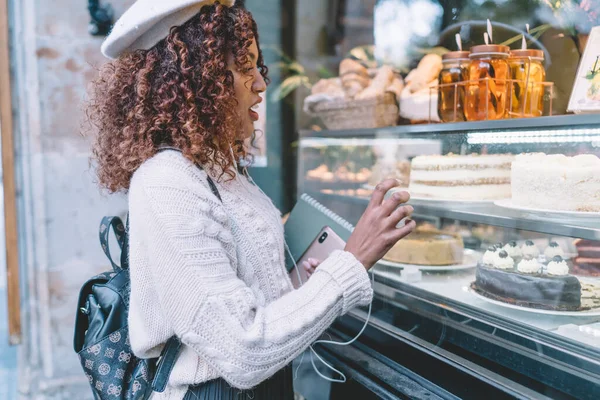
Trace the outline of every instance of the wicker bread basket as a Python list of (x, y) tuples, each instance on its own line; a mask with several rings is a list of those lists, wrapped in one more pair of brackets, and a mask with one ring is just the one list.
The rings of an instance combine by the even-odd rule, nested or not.
[(312, 114), (320, 117), (326, 127), (331, 130), (376, 128), (397, 125), (399, 110), (394, 93), (385, 93), (385, 95), (372, 98), (356, 100), (350, 100), (342, 99), (331, 101), (321, 102), (315, 105), (312, 109)]

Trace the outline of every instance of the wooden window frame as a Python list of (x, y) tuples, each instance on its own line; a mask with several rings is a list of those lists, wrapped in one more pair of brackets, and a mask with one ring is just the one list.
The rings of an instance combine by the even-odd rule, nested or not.
[(9, 31), (8, 0), (0, 0), (0, 117), (1, 151), (3, 178), (4, 200), (5, 235), (7, 279), (8, 318), (9, 328), (9, 344), (14, 345), (20, 344), (22, 336), (20, 298), (19, 265), (18, 236), (15, 173), (15, 162), (13, 136), (14, 132), (11, 88)]

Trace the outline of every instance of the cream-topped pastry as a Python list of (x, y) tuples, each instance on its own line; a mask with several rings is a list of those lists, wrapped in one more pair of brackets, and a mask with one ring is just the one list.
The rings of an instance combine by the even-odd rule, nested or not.
[(550, 242), (549, 246), (545, 249), (544, 254), (547, 259), (548, 260), (552, 260), (555, 256), (559, 256), (564, 259), (564, 252), (560, 246), (555, 242)]
[(523, 255), (521, 249), (520, 249), (515, 241), (510, 241), (512, 242), (507, 243), (503, 248), (508, 254), (511, 257), (516, 261), (519, 259), (521, 259)]
[(485, 266), (492, 267), (497, 256), (498, 250), (495, 246), (490, 246), (484, 254), (483, 259), (482, 257), (482, 262)]
[(532, 258), (534, 259), (524, 259), (518, 263), (517, 268), (518, 271), (522, 273), (529, 274), (534, 274), (539, 272), (541, 265), (537, 260), (538, 259)]
[(539, 256), (540, 252), (538, 248), (532, 241), (528, 240), (524, 244), (521, 249), (523, 258), (528, 259), (536, 258)]
[(507, 270), (509, 269), (513, 269), (514, 267), (514, 260), (510, 257), (506, 251), (502, 250), (500, 251), (499, 251), (496, 258), (495, 258), (493, 267), (499, 269)]
[(555, 256), (549, 264), (548, 263), (547, 270), (548, 274), (558, 276), (563, 276), (569, 274), (569, 268), (566, 262), (562, 258), (561, 256)]

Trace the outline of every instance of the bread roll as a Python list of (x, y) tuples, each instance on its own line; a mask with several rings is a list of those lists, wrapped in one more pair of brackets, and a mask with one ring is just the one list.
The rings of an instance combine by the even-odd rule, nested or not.
[(395, 77), (391, 84), (386, 88), (386, 92), (390, 92), (395, 94), (397, 101), (399, 101), (401, 96), (401, 94), (405, 86), (404, 85), (404, 81), (399, 77)]
[(408, 87), (411, 93), (414, 93), (426, 88), (429, 83), (437, 78), (442, 69), (442, 59), (439, 55), (433, 54), (428, 54), (420, 61), (416, 69), (410, 72), (405, 79)]
[(384, 65), (379, 70), (377, 74), (368, 87), (363, 91), (359, 93), (356, 97), (358, 99), (363, 99), (375, 97), (384, 95), (387, 88), (393, 82), (394, 78), (394, 73), (391, 67)]
[(371, 81), (369, 78), (365, 78), (364, 76), (354, 73), (351, 72), (344, 75), (340, 78), (343, 86), (347, 85), (349, 82), (353, 82), (355, 81), (359, 83), (360, 83), (363, 88), (368, 86), (369, 85)]
[(350, 98), (354, 98), (358, 93), (362, 92), (364, 88), (370, 84), (370, 79), (366, 78), (359, 74), (352, 72), (347, 73), (341, 77), (342, 85), (344, 91), (346, 95)]
[(342, 87), (341, 78), (331, 78), (329, 79), (321, 79), (313, 86), (311, 90), (311, 94), (315, 95), (316, 94), (325, 94), (333, 96), (343, 96), (344, 92)]
[(339, 74), (342, 80), (344, 75), (351, 73), (357, 74), (369, 80), (368, 70), (363, 65), (356, 61), (351, 59), (345, 59), (340, 63), (339, 70)]

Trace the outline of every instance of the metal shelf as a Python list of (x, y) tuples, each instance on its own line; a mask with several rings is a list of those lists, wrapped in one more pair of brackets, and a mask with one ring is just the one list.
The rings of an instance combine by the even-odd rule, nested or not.
[[(502, 208), (493, 204), (481, 205), (448, 206), (443, 203), (434, 203), (418, 201), (409, 202), (415, 209), (415, 214), (419, 214), (480, 224), (537, 232), (551, 235), (571, 237), (593, 240), (600, 240), (600, 218), (555, 218), (540, 214)], [(317, 198), (325, 197), (342, 202), (350, 202), (366, 206), (369, 200), (365, 198), (326, 194), (320, 193)]]
[(600, 219), (585, 219), (555, 218), (533, 213), (507, 209), (496, 206), (492, 204), (488, 205), (467, 206), (463, 208), (445, 207), (441, 205), (434, 206), (414, 201), (411, 203), (417, 212), (423, 214), (475, 223), (484, 224), (508, 228), (538, 232), (554, 235), (581, 238), (592, 240), (600, 240)]
[(300, 137), (323, 137), (327, 138), (352, 137), (356, 138), (365, 137), (421, 137), (425, 134), (469, 133), (505, 131), (530, 131), (541, 130), (582, 129), (600, 126), (600, 115), (564, 115), (560, 116), (483, 121), (448, 123), (405, 125), (393, 126), (381, 128), (345, 130), (326, 130), (318, 131), (304, 130), (300, 131)]

